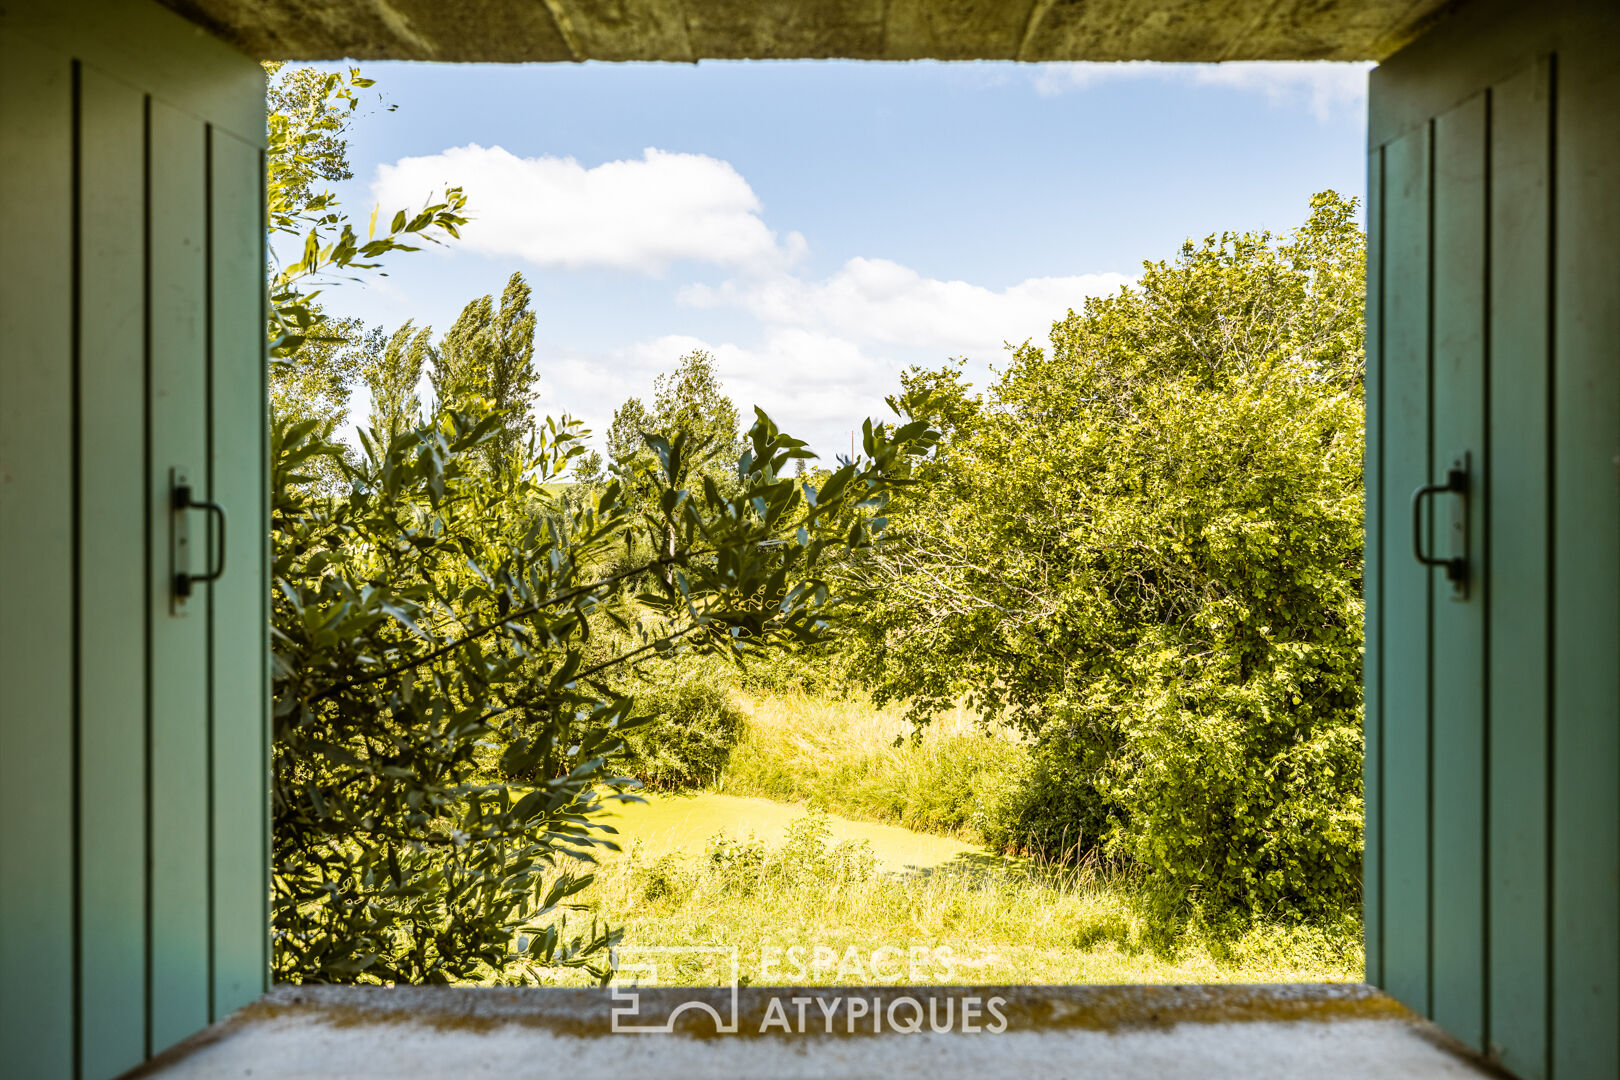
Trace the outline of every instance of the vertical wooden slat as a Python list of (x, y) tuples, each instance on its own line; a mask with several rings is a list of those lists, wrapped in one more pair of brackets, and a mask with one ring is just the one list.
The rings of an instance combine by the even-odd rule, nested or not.
[(223, 1016), (264, 992), (268, 966), (264, 903), (269, 885), (262, 841), (267, 826), (268, 780), (262, 768), (268, 697), (263, 633), (267, 592), (265, 497), (267, 464), (263, 456), (265, 422), (263, 327), (259, 302), (264, 264), (259, 185), (260, 151), (217, 130), (212, 137), (212, 337), (210, 485), (213, 496), (230, 514), (225, 577), (209, 588), (212, 678), (214, 937), (214, 1015)]
[(146, 592), (144, 471), (139, 448), (144, 443), (144, 379), (143, 94), (90, 68), (83, 68), (80, 95), (82, 161), (80, 228), (81, 271), (80, 508), (82, 523), (80, 617), (82, 732), (80, 755), (83, 797), (81, 809), (82, 981), (84, 1028), (81, 1037), (85, 1076), (115, 1076), (143, 1060), (145, 1039), (145, 689)]
[(7, 248), (8, 277), (0, 295), (0, 762), (5, 767), (0, 793), (0, 1036), (8, 1076), (68, 1076), (73, 1070), (74, 777), (73, 566), (72, 112), (73, 78), (70, 58), (0, 29), (0, 234)]
[(1555, 1077), (1620, 1076), (1620, 201), (1616, 197), (1620, 163), (1620, 75), (1613, 56), (1620, 39), (1620, 18), (1610, 3), (1599, 7), (1558, 53), (1555, 128), (1553, 459), (1553, 671), (1554, 730), (1552, 1031)]
[[(1433, 252), (1433, 475), (1438, 481), (1458, 454), (1469, 454), (1472, 492), (1461, 504), (1469, 515), (1469, 589), (1466, 600), (1453, 599), (1451, 584), (1440, 570), (1428, 572), (1433, 597), (1431, 699), (1432, 733), (1432, 1018), (1453, 1035), (1479, 1050), (1484, 1044), (1485, 793), (1484, 613), (1490, 590), (1481, 573), (1488, 556), (1484, 549), (1483, 509), (1489, 468), (1484, 437), (1487, 95), (1482, 93), (1437, 118), (1434, 125)], [(1435, 556), (1455, 555), (1449, 526), (1460, 500), (1455, 496), (1438, 496), (1431, 503), (1435, 521), (1431, 542)]]
[(1488, 628), (1490, 656), (1485, 671), (1490, 712), (1489, 811), (1489, 1039), (1510, 1071), (1529, 1080), (1546, 1077), (1547, 783), (1547, 387), (1549, 359), (1547, 349), (1550, 60), (1545, 60), (1493, 88), (1491, 112), (1489, 490), (1486, 506), (1490, 578)]
[[(262, 75), (256, 65), (145, 0), (114, 0), (85, 11), (31, 4), (0, 10), (0, 227), (9, 261), (0, 301), (0, 766), (0, 1071), (9, 1076), (112, 1076), (204, 1026), (212, 999), (229, 1010), (265, 986), (265, 549), (262, 327)], [(205, 589), (185, 619), (169, 615), (169, 473), (176, 464), (239, 505), (240, 559), (212, 606)], [(216, 160), (229, 186), (208, 201), (205, 114), (236, 132)], [(227, 667), (214, 708), (239, 719), (222, 725), (209, 755), (209, 644)], [(223, 428), (209, 445), (209, 348), (220, 361)], [(210, 278), (210, 208), (217, 240)]]
[(1370, 152), (1367, 189), (1368, 259), (1366, 270), (1366, 299), (1365, 456), (1363, 472), (1365, 488), (1364, 607), (1364, 826), (1363, 887), (1365, 978), (1370, 984), (1383, 984), (1382, 768), (1383, 738), (1381, 683), (1382, 669), (1383, 521), (1381, 393), (1381, 326), (1380, 313), (1382, 282), (1384, 151), (1380, 148)]
[[(151, 1049), (154, 1053), (202, 1028), (208, 1021), (208, 885), (207, 620), (205, 603), (195, 600), (183, 617), (170, 614), (170, 468), (185, 467), (195, 485), (204, 482), (206, 466), (206, 370), (205, 131), (202, 123), (155, 100), (150, 104), (149, 181), (150, 376), (148, 394), (150, 449), (148, 483), (151, 529), (150, 647)], [(202, 536), (202, 516), (193, 512), (193, 535)]]
[(1384, 537), (1382, 645), (1384, 957), (1383, 987), (1403, 1003), (1425, 1014), (1429, 1011), (1429, 651), (1430, 587), (1427, 575), (1411, 554), (1409, 494), (1429, 476), (1429, 407), (1430, 142), (1428, 129), (1420, 129), (1384, 147), (1382, 340), (1381, 525)]

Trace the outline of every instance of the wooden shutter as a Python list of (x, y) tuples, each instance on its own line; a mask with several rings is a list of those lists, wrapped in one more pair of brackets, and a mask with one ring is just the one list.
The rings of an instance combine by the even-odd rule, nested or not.
[[(1524, 5), (1490, 1), (1469, 6), (1373, 72), (1370, 103), (1367, 628), (1367, 978), (1523, 1077), (1620, 1076), (1620, 720), (1620, 201), (1620, 83), (1613, 61), (1620, 35), (1613, 4), (1576, 2)], [(1458, 600), (1441, 570), (1422, 567), (1413, 554), (1413, 490), (1441, 481), (1458, 453), (1469, 454), (1469, 495), (1434, 494), (1416, 508), (1427, 554), (1450, 555), (1452, 507), (1466, 506), (1468, 595)]]
[[(66, 5), (26, 0), (0, 14), (0, 232), (7, 254), (0, 282), (0, 854), (0, 1047), (17, 1076), (115, 1076), (260, 994), (267, 980), (267, 616), (263, 198), (264, 82), (260, 67), (154, 3), (118, 0)], [(176, 615), (170, 609), (171, 468), (185, 468), (200, 498), (221, 504), (228, 518), (225, 574)], [(196, 565), (221, 556), (204, 514), (189, 512), (192, 536), (210, 538)]]

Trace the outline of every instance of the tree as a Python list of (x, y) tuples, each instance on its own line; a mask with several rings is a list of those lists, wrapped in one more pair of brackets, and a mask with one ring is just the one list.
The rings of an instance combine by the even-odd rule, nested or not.
[(354, 91), (374, 85), (351, 68), (347, 81), (311, 67), (288, 67), (282, 62), (263, 63), (268, 79), (266, 101), (268, 114), (286, 124), (287, 141), (301, 149), (295, 157), (282, 161), (282, 196), (288, 203), (303, 204), (315, 197), (314, 185), (320, 181), (331, 182), (352, 179), (353, 175), (348, 156), (347, 129), (360, 98)]
[(363, 324), (357, 319), (335, 319), (314, 308), (322, 326), (322, 334), (303, 343), (296, 362), (273, 365), (270, 382), (270, 404), (277, 414), (295, 422), (311, 419), (335, 428), (347, 414), (353, 385), (371, 363), (371, 355), (379, 351), (382, 343), (373, 335), (368, 335)]
[(415, 243), (457, 238), (467, 201), (459, 188), (447, 188), (439, 202), (430, 202), (414, 214), (396, 210), (381, 237), (376, 230), (380, 207), (373, 208), (366, 241), (361, 241), (333, 192), (315, 190), (315, 181), (349, 175), (344, 134), (359, 100), (356, 90), (375, 85), (352, 68), (346, 75), (309, 69), (280, 70), (280, 65), (266, 64), (267, 71), (281, 76), (271, 89), (266, 152), (267, 222), (272, 241), (279, 235), (297, 237), (301, 252), (295, 262), (269, 271), (269, 339), (273, 378), (283, 365), (313, 361), (318, 354), (304, 351), (305, 342), (342, 340), (333, 335), (316, 301), (323, 283), (377, 267), (389, 253), (417, 250)]
[(697, 443), (711, 448), (721, 458), (729, 457), (739, 442), (738, 411), (731, 399), (724, 394), (711, 354), (704, 350), (693, 350), (680, 358), (674, 373), (661, 373), (654, 381), (654, 400), (650, 418), (652, 429), (668, 437), (683, 430)]
[(415, 328), (412, 320), (407, 320), (381, 346), (368, 353), (359, 373), (371, 395), (370, 429), (381, 446), (389, 446), (397, 436), (417, 425), (421, 408), (416, 388), (425, 368), (432, 360), (431, 327)]
[[(579, 451), (574, 431), (548, 423), (511, 477), (495, 477), (483, 467), (483, 451), (500, 429), (499, 415), (447, 411), (351, 464), (320, 436), (317, 423), (276, 424), (272, 441), (273, 605), (273, 921), (276, 979), (287, 981), (451, 982), (489, 976), (520, 982), (556, 965), (602, 968), (615, 934), (592, 921), (584, 932), (569, 930), (569, 898), (592, 880), (579, 871), (610, 843), (598, 815), (627, 783), (614, 772), (627, 734), (644, 721), (611, 676), (639, 659), (694, 651), (743, 662), (825, 636), (832, 613), (825, 566), (871, 545), (883, 524), (870, 514), (902, 483), (933, 437), (925, 422), (867, 426), (864, 455), (814, 491), (788, 476), (790, 464), (808, 452), (760, 414), (735, 465), (737, 494), (727, 497), (711, 482), (687, 487), (689, 439), (649, 436), (660, 508), (652, 525), (626, 507), (614, 482), (583, 503), (565, 503), (546, 488)], [(634, 602), (659, 616), (657, 631), (604, 652), (593, 644), (592, 619), (633, 583), (645, 586)], [(601, 570), (632, 533), (647, 528), (677, 544), (626, 568)], [(336, 498), (312, 489), (303, 470), (320, 456), (348, 472), (348, 495)], [(532, 778), (524, 786), (490, 780), (479, 755), (491, 744), (501, 748), (501, 771)]]
[(606, 436), (607, 459), (613, 463), (629, 463), (645, 451), (644, 433), (656, 430), (656, 424), (639, 397), (630, 397), (616, 409)]
[(1032, 734), (1040, 769), (1026, 790), (1022, 837), (1048, 849), (1095, 845), (1148, 870), (1166, 899), (1251, 911), (1343, 911), (1359, 897), (1361, 835), (1362, 311), (1364, 243), (1353, 203), (1330, 192), (1314, 197), (1310, 219), (1291, 235), (1227, 234), (1184, 246), (1176, 261), (1145, 264), (1140, 282), (1054, 323), (1048, 350), (1026, 344), (984, 396), (970, 395), (952, 370), (911, 373), (908, 388), (928, 391), (943, 437), (925, 482), (896, 499), (890, 542), (852, 562), (851, 573), (866, 614), (856, 643), (860, 666), (880, 698), (909, 699), (919, 719), (966, 692), (988, 713), (1008, 715)]
[(538, 377), (534, 367), (535, 314), (529, 309), (531, 290), (520, 273), (513, 273), (505, 287), (497, 310), (490, 295), (468, 303), (440, 344), (431, 366), (433, 385), (440, 402), (462, 408), (478, 397), (489, 401), (501, 418), (499, 431), (486, 448), (486, 457), (493, 473), (509, 470), (519, 447), (536, 432), (532, 406)]
[(606, 439), (607, 459), (614, 464), (627, 467), (648, 454), (643, 438), (646, 433), (655, 433), (667, 439), (679, 432), (685, 432), (698, 456), (708, 455), (724, 463), (740, 449), (738, 408), (726, 394), (715, 370), (712, 355), (704, 350), (694, 350), (680, 357), (674, 371), (661, 373), (654, 379), (652, 408), (648, 409), (640, 397), (628, 398), (615, 412)]
[[(669, 441), (682, 436), (687, 448), (683, 466), (691, 476), (682, 476), (682, 482), (715, 484), (721, 491), (735, 491), (735, 478), (728, 464), (740, 449), (737, 406), (726, 396), (715, 372), (711, 353), (696, 349), (680, 358), (674, 371), (659, 374), (654, 381), (653, 407), (649, 410), (638, 396), (627, 399), (615, 412), (606, 440), (612, 474), (624, 485), (627, 502), (641, 512), (649, 523), (657, 521), (657, 460), (647, 436)], [(648, 537), (667, 553), (673, 551), (678, 539), (668, 528), (654, 540), (655, 528), (649, 528)], [(581, 478), (601, 476), (600, 459), (590, 458), (582, 462)]]

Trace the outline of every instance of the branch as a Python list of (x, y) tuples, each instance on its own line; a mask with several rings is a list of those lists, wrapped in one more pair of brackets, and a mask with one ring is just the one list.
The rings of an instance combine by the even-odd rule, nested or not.
[(684, 555), (676, 558), (662, 557), (640, 566), (628, 569), (546, 599), (542, 602), (518, 609), (456, 640), (439, 647), (423, 655), (374, 673), (333, 684), (308, 698), (311, 702), (323, 700), (345, 689), (398, 675), (438, 659), (499, 629), (512, 621), (530, 616), (657, 567), (679, 561)]

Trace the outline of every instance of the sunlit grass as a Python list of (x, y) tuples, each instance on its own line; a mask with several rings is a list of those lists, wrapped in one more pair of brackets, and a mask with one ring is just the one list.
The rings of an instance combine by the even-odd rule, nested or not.
[(915, 741), (899, 706), (877, 709), (859, 697), (833, 700), (798, 694), (764, 696), (744, 703), (749, 718), (719, 785), (722, 792), (806, 803), (844, 816), (899, 824), (917, 830), (978, 839), (977, 818), (1020, 773), (1028, 751), (1004, 731), (986, 732), (976, 715), (960, 708), (935, 719)]
[[(719, 786), (724, 795), (656, 796), (650, 806), (629, 808), (619, 822), (626, 851), (602, 863), (595, 883), (576, 898), (589, 909), (573, 916), (622, 928), (624, 957), (645, 946), (736, 947), (744, 983), (802, 985), (1279, 982), (1359, 981), (1364, 975), (1359, 921), (1207, 923), (1196, 910), (1170, 921), (1149, 904), (1140, 877), (1089, 859), (1078, 866), (1043, 866), (977, 849), (974, 814), (1021, 774), (1026, 748), (1005, 732), (985, 732), (975, 715), (960, 710), (944, 716), (914, 741), (898, 707), (878, 710), (863, 701), (785, 695), (750, 700), (745, 730)], [(662, 956), (659, 981), (667, 985), (721, 985), (729, 975), (729, 960), (712, 955)], [(906, 834), (825, 819), (823, 813), (910, 827)], [(958, 851), (947, 861), (934, 857), (939, 833), (956, 838)], [(559, 972), (562, 983), (587, 983), (589, 975)], [(919, 848), (915, 859), (902, 850), (909, 838)]]
[[(907, 875), (849, 869), (860, 842), (827, 847), (823, 862), (807, 867), (790, 843), (740, 858), (734, 837), (702, 856), (669, 853), (653, 859), (634, 849), (603, 867), (595, 884), (580, 896), (592, 915), (620, 927), (629, 958), (637, 946), (736, 946), (745, 984), (860, 985), (884, 983), (1132, 983), (1358, 981), (1363, 977), (1359, 927), (1351, 918), (1334, 925), (1252, 924), (1244, 930), (1214, 933), (1194, 919), (1172, 928), (1151, 919), (1128, 880), (1090, 866), (1061, 873), (1023, 866), (960, 866)], [(724, 983), (730, 969), (713, 956), (663, 957), (662, 983), (712, 985)]]

